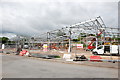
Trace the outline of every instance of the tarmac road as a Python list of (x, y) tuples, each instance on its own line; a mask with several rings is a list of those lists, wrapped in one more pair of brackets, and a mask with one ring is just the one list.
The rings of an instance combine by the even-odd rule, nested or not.
[(107, 68), (101, 67), (86, 66), (82, 65), (68, 64), (54, 62), (38, 60), (38, 59), (27, 58), (19, 56), (9, 55), (2, 55), (2, 74), (3, 78), (118, 78), (118, 69)]

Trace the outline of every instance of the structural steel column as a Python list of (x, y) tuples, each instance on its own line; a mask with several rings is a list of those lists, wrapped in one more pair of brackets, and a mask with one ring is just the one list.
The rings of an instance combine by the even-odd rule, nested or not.
[(50, 50), (51, 50), (50, 45), (50, 32), (47, 32), (47, 38), (49, 49)]
[(68, 53), (71, 53), (71, 29), (69, 29), (69, 44)]

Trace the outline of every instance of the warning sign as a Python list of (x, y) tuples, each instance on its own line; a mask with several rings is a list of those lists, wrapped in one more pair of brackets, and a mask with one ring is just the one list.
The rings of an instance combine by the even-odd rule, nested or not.
[(77, 44), (77, 48), (83, 48), (83, 44)]
[(43, 51), (48, 51), (48, 48), (47, 50), (48, 46), (49, 45), (45, 44), (43, 46)]
[(45, 45), (44, 43), (43, 48), (47, 48), (48, 47), (46, 43)]

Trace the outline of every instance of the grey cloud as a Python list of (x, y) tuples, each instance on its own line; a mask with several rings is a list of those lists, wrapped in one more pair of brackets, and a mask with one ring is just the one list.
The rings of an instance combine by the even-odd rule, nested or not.
[(54, 30), (58, 28), (73, 24), (78, 22), (83, 21), (88, 19), (98, 17), (96, 16), (101, 16), (104, 20), (107, 26), (114, 27), (116, 27), (118, 23), (117, 22), (117, 2), (115, 3), (109, 2), (97, 3), (91, 2), (93, 3), (77, 2), (59, 2), (55, 1), (57, 2), (42, 2), (36, 3), (38, 2), (33, 3), (29, 2), (23, 3), (25, 2), (3, 2), (1, 7), (0, 8), (2, 8), (2, 23), (0, 23), (1, 24), (3, 24), (3, 28), (2, 31), (11, 32), (19, 34), (31, 35), (35, 34), (39, 34), (47, 31)]

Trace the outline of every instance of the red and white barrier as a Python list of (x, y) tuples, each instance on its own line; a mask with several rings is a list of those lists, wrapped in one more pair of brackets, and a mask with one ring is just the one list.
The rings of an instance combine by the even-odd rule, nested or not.
[(27, 50), (23, 50), (20, 52), (20, 56), (24, 56), (28, 51)]

